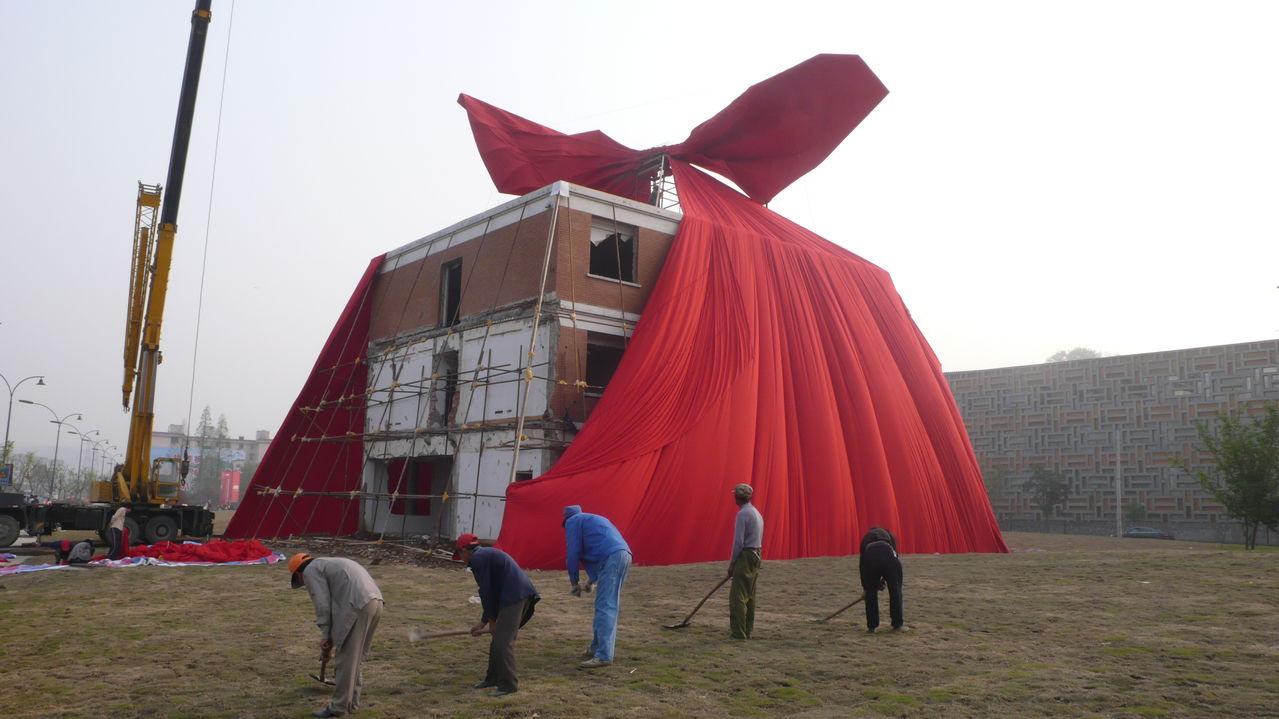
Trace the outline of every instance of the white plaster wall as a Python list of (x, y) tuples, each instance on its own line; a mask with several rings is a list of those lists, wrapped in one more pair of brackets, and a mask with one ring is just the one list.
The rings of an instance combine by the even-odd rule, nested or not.
[[(457, 422), (470, 424), (485, 421), (515, 421), (526, 383), (514, 380), (483, 386), (486, 376), (511, 380), (526, 362), (533, 319), (527, 318), (469, 330), (398, 348), (379, 361), (369, 362), (370, 408), (366, 415), (366, 432), (405, 431), (428, 427), (434, 392), (430, 379), (437, 352), (458, 351)], [(488, 539), (498, 535), (505, 506), (505, 488), (512, 474), (514, 429), (502, 429), (482, 432), (472, 431), (453, 435), (456, 448), (443, 435), (366, 442), (365, 485), (385, 492), (386, 482), (381, 463), (374, 460), (433, 455), (454, 455), (454, 484), (449, 501), (444, 505), (451, 534), (471, 532)], [(534, 373), (537, 378), (529, 386), (525, 418), (540, 418), (547, 407), (550, 385), (547, 379), (554, 319), (546, 316), (537, 330)], [(380, 532), (390, 522), (388, 531), (398, 534), (402, 517), (388, 514), (386, 502), (367, 502), (364, 511), (366, 531)], [(525, 450), (520, 453), (517, 470), (541, 474), (545, 460), (542, 450)], [(410, 534), (435, 532), (435, 517), (409, 517)], [(505, 374), (490, 370), (479, 374), (480, 382), (471, 382), (476, 366), (503, 368)], [(418, 386), (391, 388), (393, 380), (405, 385), (418, 380)]]
[[(371, 390), (365, 424), (365, 432), (406, 431), (427, 427), (433, 401), (438, 404), (431, 379), (437, 353), (458, 351), (457, 423), (515, 419), (524, 389), (524, 382), (512, 381), (527, 361), (532, 319), (505, 322), (488, 328), (474, 328), (465, 332), (411, 345), (395, 350), (384, 357), (370, 362), (368, 379)], [(541, 379), (547, 376), (553, 320), (547, 317), (537, 331), (534, 374)], [(545, 380), (535, 380), (529, 389), (526, 417), (538, 417), (546, 410), (549, 386)], [(476, 373), (477, 367), (502, 369), (483, 369)], [(485, 380), (496, 382), (485, 386)]]
[[(524, 389), (524, 383), (510, 380), (519, 376), (519, 369), (526, 364), (532, 324), (532, 318), (502, 323), (491, 327), (486, 338), (484, 328), (469, 331), (464, 335), (460, 363), (462, 372), (469, 372), (478, 366), (502, 368), (481, 373), (480, 379), (507, 380), (492, 384), (468, 383), (460, 386), (458, 421), (467, 423), (515, 419)], [(549, 354), (550, 318), (545, 316), (538, 329), (536, 340), (534, 375), (546, 378)], [(547, 407), (547, 381), (535, 380), (530, 388), (525, 417), (539, 417)], [(469, 378), (475, 374), (463, 374)]]

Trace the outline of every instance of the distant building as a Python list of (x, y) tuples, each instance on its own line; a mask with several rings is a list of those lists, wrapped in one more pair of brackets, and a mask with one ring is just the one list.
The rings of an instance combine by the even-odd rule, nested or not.
[(1005, 530), (1043, 518), (1022, 486), (1036, 464), (1063, 474), (1070, 485), (1069, 497), (1050, 519), (1077, 523), (1079, 531), (1114, 532), (1116, 512), (1116, 454), (1122, 479), (1121, 507), (1139, 506), (1148, 519), (1124, 524), (1155, 524), (1175, 530), (1179, 537), (1232, 540), (1239, 534), (1238, 523), (1225, 517), (1222, 506), (1203, 490), (1195, 477), (1172, 464), (1173, 458), (1188, 458), (1192, 471), (1212, 464), (1200, 453), (1196, 422), (1212, 420), (1221, 412), (1244, 413), (1258, 410), (1268, 402), (1279, 401), (1279, 341), (1267, 341), (946, 374), (983, 471), (994, 510)]
[[(241, 436), (216, 440), (217, 448), (224, 463), (230, 465), (228, 469), (235, 471), (241, 471), (246, 463), (258, 463), (271, 441), (270, 430), (258, 430), (252, 440)], [(197, 464), (201, 451), (201, 438), (197, 436), (188, 436), (183, 424), (170, 424), (166, 431), (155, 431), (152, 435), (152, 459), (159, 457), (182, 458), (183, 448), (187, 447), (189, 457)], [(215, 440), (205, 440), (206, 444)]]

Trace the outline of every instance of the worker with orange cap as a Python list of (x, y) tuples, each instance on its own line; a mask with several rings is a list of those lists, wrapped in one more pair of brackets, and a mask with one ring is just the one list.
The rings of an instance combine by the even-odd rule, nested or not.
[(381, 617), (384, 601), (379, 588), (364, 567), (347, 558), (315, 558), (305, 553), (296, 553), (288, 561), (292, 588), (306, 586), (315, 610), (317, 625), (322, 633), (321, 650), (323, 657), (336, 650), (334, 693), (327, 707), (311, 713), (317, 717), (334, 717), (357, 711), (359, 706), (362, 685), (361, 666), (371, 646), (373, 635)]

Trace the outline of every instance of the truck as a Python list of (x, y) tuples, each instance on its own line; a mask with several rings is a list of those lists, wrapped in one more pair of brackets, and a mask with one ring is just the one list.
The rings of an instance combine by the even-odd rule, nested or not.
[(191, 29), (166, 182), (165, 186), (138, 183), (130, 282), (124, 348), (123, 405), (131, 413), (125, 460), (115, 467), (109, 480), (91, 483), (89, 504), (62, 502), (34, 503), (21, 495), (7, 494), (0, 498), (0, 548), (11, 545), (23, 529), (36, 537), (59, 529), (96, 531), (104, 538), (109, 517), (122, 505), (131, 509), (126, 521), (132, 541), (152, 543), (174, 540), (179, 534), (203, 538), (212, 535), (214, 514), (205, 508), (181, 503), (181, 490), (190, 466), (187, 458), (150, 458), (157, 373), (161, 361), (160, 336), (177, 225), (178, 211), (212, 0), (197, 0), (191, 19)]

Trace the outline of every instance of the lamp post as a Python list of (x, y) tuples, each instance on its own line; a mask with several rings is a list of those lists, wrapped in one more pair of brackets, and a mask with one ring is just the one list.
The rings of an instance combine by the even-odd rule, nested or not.
[(74, 428), (67, 431), (70, 433), (78, 435), (80, 439), (77, 475), (77, 482), (81, 481), (83, 477), (82, 473), (83, 465), (83, 446), (85, 442), (91, 442), (90, 436), (94, 434), (100, 434), (100, 430), (96, 429), (90, 431), (86, 433), (82, 433)]
[(8, 409), (4, 439), (4, 443), (0, 452), (0, 464), (7, 464), (9, 451), (8, 447), (9, 437), (10, 425), (14, 395), (18, 388), (25, 382), (31, 379), (38, 379), (37, 386), (45, 386), (42, 375), (29, 376), (22, 379), (11, 385), (7, 379), (0, 373), (0, 380), (4, 381), (9, 394)]
[[(97, 477), (98, 464), (97, 460), (98, 446), (103, 445), (110, 446), (107, 438), (105, 437), (93, 442), (93, 447), (91, 453), (91, 475)], [(103, 456), (106, 457), (106, 447), (102, 451)]]
[(57, 460), (60, 442), (60, 435), (62, 431), (62, 426), (68, 423), (67, 420), (74, 415), (77, 421), (82, 421), (82, 414), (73, 412), (59, 419), (56, 412), (47, 405), (29, 400), (23, 399), (18, 402), (42, 407), (51, 412), (51, 414), (55, 419), (49, 421), (57, 426), (55, 432), (55, 451), (52, 464), (51, 475), (50, 495), (52, 495), (53, 489), (56, 485), (57, 473)]
[(113, 445), (106, 445), (103, 449), (101, 458), (102, 462), (100, 473), (104, 480), (109, 480), (108, 471), (108, 462), (111, 458), (111, 454), (119, 448)]

